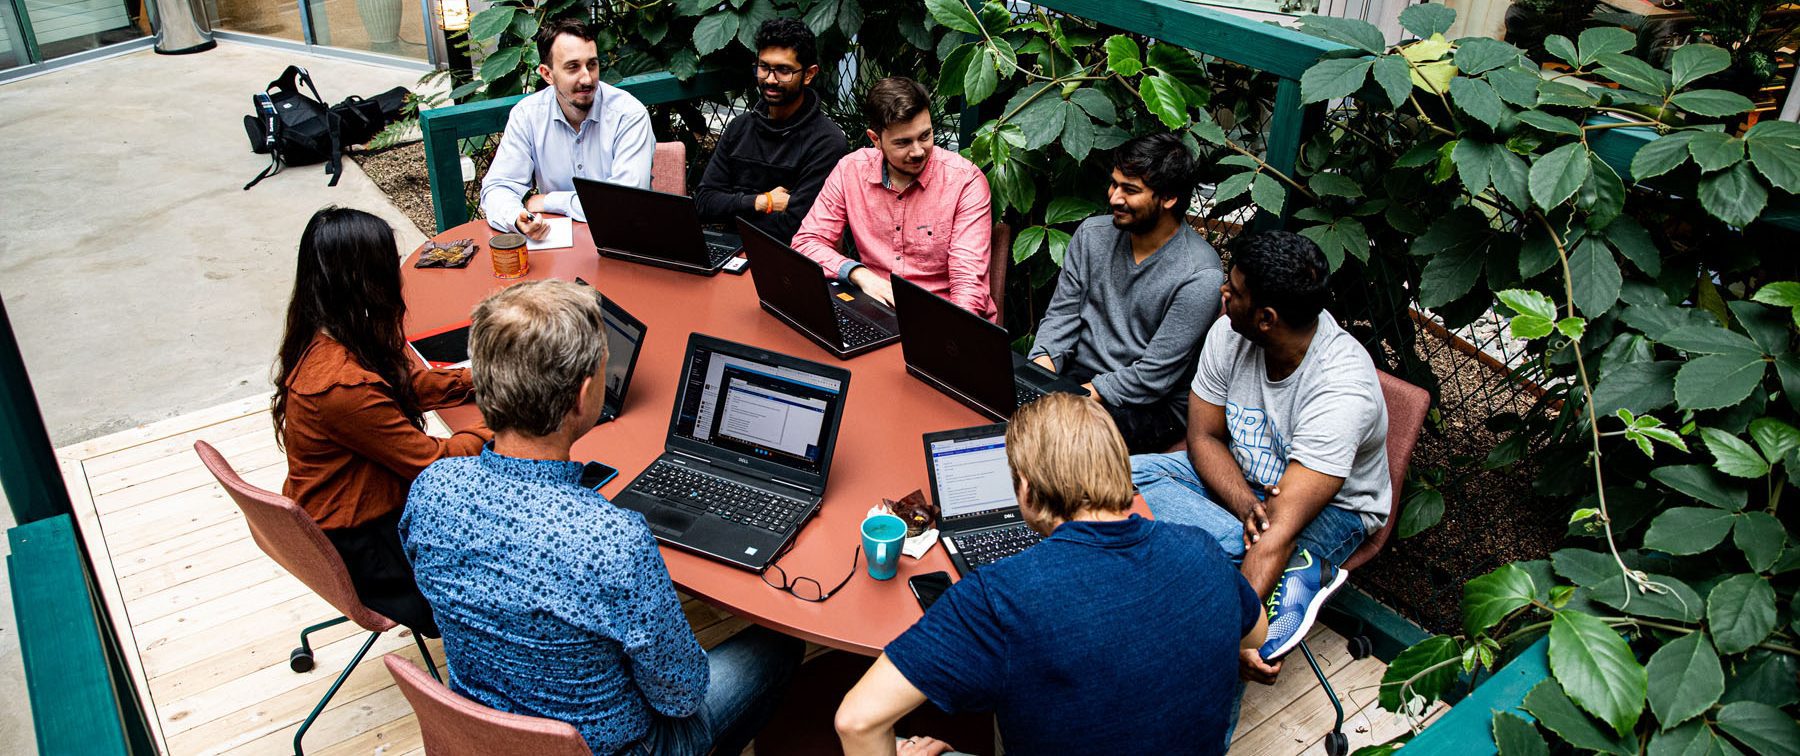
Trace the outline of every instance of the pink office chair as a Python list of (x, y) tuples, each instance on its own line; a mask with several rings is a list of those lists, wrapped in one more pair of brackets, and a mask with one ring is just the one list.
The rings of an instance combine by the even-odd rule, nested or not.
[(685, 143), (676, 142), (659, 142), (655, 144), (651, 177), (651, 188), (657, 191), (672, 194), (686, 194), (686, 159), (687, 149)]
[[(1345, 570), (1358, 568), (1379, 553), (1387, 543), (1402, 514), (1402, 492), (1408, 466), (1431, 401), (1429, 392), (1382, 371), (1377, 371), (1388, 413), (1387, 451), (1393, 496), (1389, 514), (1382, 528), (1367, 538), (1339, 568)], [(1327, 756), (1345, 756), (1349, 751), (1347, 738), (1342, 731), (1344, 714), (1341, 702), (1304, 639), (1298, 646), (1336, 710), (1335, 726), (1325, 739)], [(1353, 658), (1361, 659), (1373, 654), (1372, 644), (1368, 636), (1358, 634), (1348, 640)]]
[(590, 756), (591, 750), (574, 726), (557, 720), (500, 712), (458, 695), (441, 682), (430, 679), (413, 663), (396, 655), (384, 656), (384, 663), (416, 714), (427, 756)]
[[(357, 595), (341, 557), (310, 515), (288, 498), (247, 484), (218, 452), (205, 441), (196, 441), (194, 447), (202, 462), (242, 511), (254, 540), (262, 551), (344, 616), (302, 629), (299, 647), (290, 652), (290, 668), (297, 673), (311, 670), (315, 664), (307, 635), (351, 620), (369, 632), (368, 638), (300, 726), (293, 740), (295, 756), (303, 756), (302, 737), (382, 633), (398, 626), (396, 622), (366, 607)], [(414, 633), (415, 642), (435, 677), (437, 671), (422, 637)]]

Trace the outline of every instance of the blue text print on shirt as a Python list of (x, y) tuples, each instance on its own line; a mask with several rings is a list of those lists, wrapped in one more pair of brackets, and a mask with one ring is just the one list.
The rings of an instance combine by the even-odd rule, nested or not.
[(1272, 427), (1266, 412), (1260, 408), (1246, 407), (1228, 401), (1225, 406), (1228, 430), (1231, 440), (1231, 450), (1248, 480), (1268, 487), (1277, 484), (1287, 465), (1289, 445), (1277, 428)]

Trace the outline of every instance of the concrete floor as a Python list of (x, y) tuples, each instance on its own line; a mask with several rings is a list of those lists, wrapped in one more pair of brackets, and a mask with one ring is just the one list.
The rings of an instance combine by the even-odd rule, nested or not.
[[(321, 165), (290, 168), (247, 192), (240, 188), (268, 163), (250, 151), (241, 121), (255, 94), (290, 63), (307, 67), (328, 102), (415, 84), (419, 73), (224, 42), (217, 49), (192, 56), (161, 56), (145, 51), (0, 85), (0, 288), (53, 443), (61, 446), (270, 390), (269, 372), (291, 290), (296, 247), (304, 223), (317, 208), (333, 204), (369, 210), (393, 224), (400, 249), (411, 250), (425, 239), (349, 159), (338, 187), (329, 187)], [(6, 569), (0, 561), (0, 698), (16, 704), (0, 708), (0, 754), (33, 754), (36, 749), (25, 693)], [(0, 494), (0, 532), (13, 524)]]
[(269, 162), (251, 151), (241, 122), (255, 94), (292, 62), (307, 67), (328, 102), (416, 84), (418, 73), (225, 42), (213, 51), (187, 56), (160, 56), (146, 50), (0, 86), (0, 259), (0, 287), (54, 445), (61, 446), (269, 390), (269, 373), (291, 287), (297, 238), (312, 212), (330, 203), (368, 210), (391, 221), (401, 248), (409, 251), (425, 239), (349, 159), (338, 187), (329, 187), (321, 165), (292, 167), (245, 192), (240, 188)]

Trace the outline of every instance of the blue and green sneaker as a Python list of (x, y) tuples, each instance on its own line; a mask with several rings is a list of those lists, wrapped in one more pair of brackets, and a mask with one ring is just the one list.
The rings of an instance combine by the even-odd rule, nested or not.
[(1260, 651), (1263, 658), (1271, 662), (1287, 654), (1303, 640), (1315, 622), (1319, 612), (1331, 595), (1346, 582), (1348, 573), (1323, 559), (1315, 559), (1307, 549), (1300, 549), (1290, 560), (1267, 603), (1269, 623), (1266, 641)]

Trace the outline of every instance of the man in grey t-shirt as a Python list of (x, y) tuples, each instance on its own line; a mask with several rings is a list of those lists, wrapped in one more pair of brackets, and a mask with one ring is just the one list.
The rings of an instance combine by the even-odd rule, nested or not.
[(1181, 437), (1187, 422), (1187, 393), (1182, 389), (1191, 375), (1200, 339), (1218, 315), (1223, 269), (1217, 252), (1183, 220), (1192, 194), (1193, 158), (1174, 134), (1160, 133), (1130, 140), (1115, 151), (1108, 196), (1111, 215), (1089, 218), (1078, 227), (1069, 242), (1058, 284), (1029, 355), (1040, 365), (1082, 383), (1106, 409), (1133, 453), (1164, 450)]
[(1329, 266), (1315, 243), (1295, 233), (1275, 232), (1240, 237), (1232, 246), (1232, 268), (1222, 291), (1226, 318), (1213, 326), (1202, 348), (1189, 399), (1188, 451), (1133, 457), (1133, 480), (1158, 519), (1200, 526), (1212, 534), (1229, 555), (1241, 558), (1244, 577), (1272, 605), (1270, 639), (1260, 651), (1247, 651), (1240, 662), (1247, 677), (1272, 683), (1281, 656), (1303, 639), (1320, 602), (1343, 583), (1343, 573), (1336, 569), (1367, 536), (1386, 521), (1392, 497), (1386, 450), (1387, 413), (1376, 370), (1368, 353), (1323, 308), (1328, 295)]

